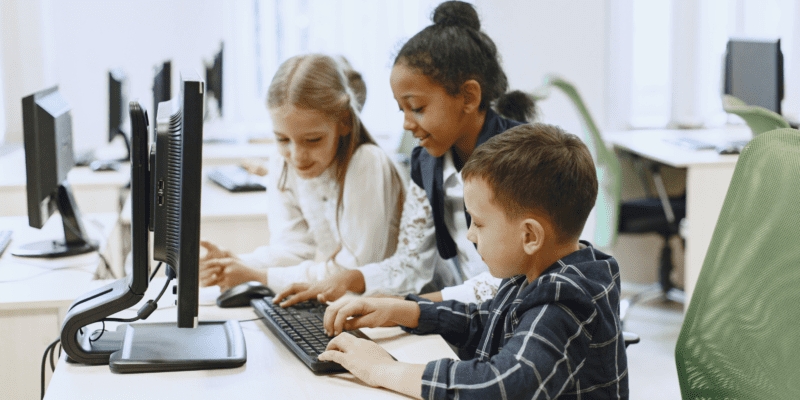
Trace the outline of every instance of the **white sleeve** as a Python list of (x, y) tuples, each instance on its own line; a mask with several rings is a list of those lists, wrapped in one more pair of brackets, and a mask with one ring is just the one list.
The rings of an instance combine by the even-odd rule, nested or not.
[(350, 162), (345, 178), (342, 201), (343, 206), (339, 218), (340, 249), (332, 262), (306, 262), (296, 266), (285, 268), (270, 268), (268, 274), (268, 282), (273, 289), (287, 286), (295, 282), (315, 282), (326, 278), (344, 269), (354, 269), (363, 264), (382, 260), (394, 252), (397, 242), (400, 208), (400, 202), (404, 191), (403, 184), (398, 175), (393, 173), (391, 161), (380, 147), (373, 145), (361, 145)]
[(456, 300), (463, 303), (472, 303), (479, 304), (494, 297), (498, 289), (502, 279), (493, 277), (490, 272), (484, 272), (469, 279), (462, 284), (457, 286), (445, 287), (441, 292), (443, 300)]
[(437, 270), (444, 267), (445, 261), (441, 259), (437, 251), (435, 235), (435, 229), (431, 207), (424, 190), (411, 180), (403, 207), (397, 249), (393, 256), (383, 261), (363, 266), (360, 270), (364, 276), (366, 290), (364, 295), (368, 295), (380, 293), (386, 294), (401, 295), (412, 293), (419, 293), (425, 285), (432, 281)]
[(278, 184), (283, 168), (284, 159), (276, 155), (269, 169), (267, 180), (268, 216), (268, 222), (270, 234), (270, 244), (266, 246), (261, 246), (251, 253), (240, 255), (245, 264), (254, 268), (261, 268), (297, 265), (306, 260), (311, 260), (315, 257), (316, 247), (314, 239), (307, 222), (304, 218), (294, 191), (293, 177), (290, 173), (285, 190), (278, 189)]

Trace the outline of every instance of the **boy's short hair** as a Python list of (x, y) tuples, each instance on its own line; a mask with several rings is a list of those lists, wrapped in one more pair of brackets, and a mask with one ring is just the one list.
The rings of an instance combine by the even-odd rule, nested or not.
[(557, 232), (559, 242), (568, 239), (577, 239), (580, 235), (590, 212), (596, 201), (598, 186), (595, 167), (589, 149), (577, 136), (568, 133), (556, 126), (538, 123), (516, 126), (490, 139), (474, 151), (461, 171), (464, 181), (476, 178), (484, 179), (493, 191), (493, 199), (504, 211), (509, 219), (514, 219), (531, 212), (540, 213), (549, 218)]

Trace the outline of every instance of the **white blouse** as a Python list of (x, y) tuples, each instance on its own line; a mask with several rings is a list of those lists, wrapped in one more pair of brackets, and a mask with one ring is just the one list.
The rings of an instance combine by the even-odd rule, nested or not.
[[(495, 296), (500, 279), (492, 277), (486, 265), (480, 258), (472, 243), (466, 240), (466, 226), (463, 205), (463, 183), (454, 167), (445, 169), (446, 203), (450, 201), (451, 205), (446, 207), (445, 223), (457, 246), (457, 257), (461, 263), (460, 271), (454, 266), (451, 260), (443, 260), (438, 253), (436, 244), (434, 223), (431, 206), (424, 190), (411, 180), (403, 206), (397, 250), (393, 256), (381, 262), (363, 266), (360, 270), (365, 278), (366, 295), (379, 294), (401, 295), (422, 292), (425, 288), (446, 286), (441, 292), (443, 300), (456, 300), (466, 303), (479, 303)], [(460, 192), (461, 207), (453, 206)], [(454, 221), (462, 221), (463, 228), (459, 230)], [(453, 161), (446, 158), (445, 164), (453, 165)]]
[(318, 177), (311, 179), (300, 179), (292, 169), (288, 169), (285, 190), (277, 188), (284, 160), (278, 156), (272, 158), (267, 179), (267, 191), (269, 204), (268, 217), (270, 233), (270, 245), (257, 248), (254, 252), (240, 256), (246, 265), (256, 268), (267, 268), (269, 286), (277, 292), (296, 282), (316, 282), (341, 271), (382, 260), (395, 253), (401, 209), (399, 208), (404, 194), (402, 181), (392, 171), (393, 163), (383, 150), (376, 145), (366, 144), (360, 146), (352, 156), (345, 178), (341, 210), (337, 221), (338, 185), (334, 176), (335, 168), (331, 167)]

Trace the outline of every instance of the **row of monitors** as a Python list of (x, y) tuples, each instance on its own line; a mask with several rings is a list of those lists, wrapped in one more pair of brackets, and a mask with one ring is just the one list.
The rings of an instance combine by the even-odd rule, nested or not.
[[(117, 68), (109, 71), (108, 79), (109, 85), (109, 122), (108, 141), (111, 142), (118, 135), (128, 138), (125, 132), (129, 131), (125, 127), (128, 111), (128, 79), (123, 69)], [(222, 116), (222, 103), (223, 49), (222, 44), (220, 50), (215, 54), (212, 64), (205, 67), (205, 83), (207, 94), (216, 100), (218, 112)], [(152, 88), (153, 92), (153, 109), (154, 118), (157, 111), (157, 105), (172, 98), (171, 81), (172, 62), (168, 60), (154, 68), (154, 75)]]

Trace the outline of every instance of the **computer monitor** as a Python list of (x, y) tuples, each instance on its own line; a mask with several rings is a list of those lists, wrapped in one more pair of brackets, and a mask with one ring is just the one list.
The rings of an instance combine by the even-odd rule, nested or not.
[(72, 139), (70, 106), (56, 86), (32, 94), (22, 98), (23, 129), (26, 169), (26, 186), (28, 217), (30, 226), (41, 229), (57, 208), (61, 216), (64, 232), (64, 240), (49, 240), (25, 244), (11, 251), (13, 255), (28, 257), (59, 257), (87, 253), (96, 249), (96, 242), (87, 242), (88, 236), (82, 222), (81, 216), (67, 179), (67, 174), (75, 164), (72, 143)]
[(207, 86), (207, 92), (209, 96), (213, 96), (217, 103), (217, 108), (220, 116), (223, 116), (223, 56), (224, 44), (221, 42), (219, 52), (215, 54), (212, 65), (205, 68), (205, 75)]
[[(171, 89), (171, 61), (168, 60), (154, 67), (153, 88), (153, 111), (152, 116), (154, 121), (157, 120), (157, 113), (159, 104), (172, 98)], [(153, 127), (155, 128), (155, 123)]]
[(112, 142), (119, 134), (124, 140), (127, 152), (123, 160), (127, 160), (130, 156), (130, 145), (128, 123), (128, 79), (124, 71), (118, 67), (109, 71), (108, 75), (109, 89), (108, 99), (109, 111), (109, 119), (108, 142)]
[(743, 101), (747, 104), (760, 106), (777, 113), (781, 115), (781, 102), (784, 96), (784, 82), (783, 57), (780, 46), (780, 39), (769, 40), (757, 39), (730, 39), (727, 45), (725, 65), (724, 93), (735, 97)]
[[(73, 302), (62, 326), (62, 344), (71, 361), (87, 364), (108, 364), (114, 372), (148, 372), (239, 367), (247, 361), (244, 338), (238, 321), (198, 321), (200, 217), (204, 84), (195, 71), (182, 71), (179, 96), (160, 104), (154, 142), (147, 151), (147, 115), (137, 101), (130, 102), (132, 143), (131, 163), (132, 197), (132, 274), (104, 287), (88, 293)], [(148, 250), (149, 244), (148, 231), (153, 231), (153, 258), (167, 263), (168, 277), (177, 276), (177, 323), (134, 323), (122, 325), (114, 331), (90, 331), (83, 328), (90, 324), (107, 320), (108, 316), (131, 307), (141, 300), (148, 285), (149, 261)], [(140, 309), (139, 318), (145, 319), (149, 314), (144, 306)]]
[(181, 77), (180, 96), (159, 104), (156, 123), (156, 135), (150, 163), (153, 188), (152, 206), (154, 223), (153, 248), (153, 259), (165, 262), (174, 269), (178, 277), (178, 327), (193, 327), (197, 324), (199, 279), (198, 270), (200, 247), (200, 220), (203, 119), (204, 85), (197, 75), (184, 71)]

